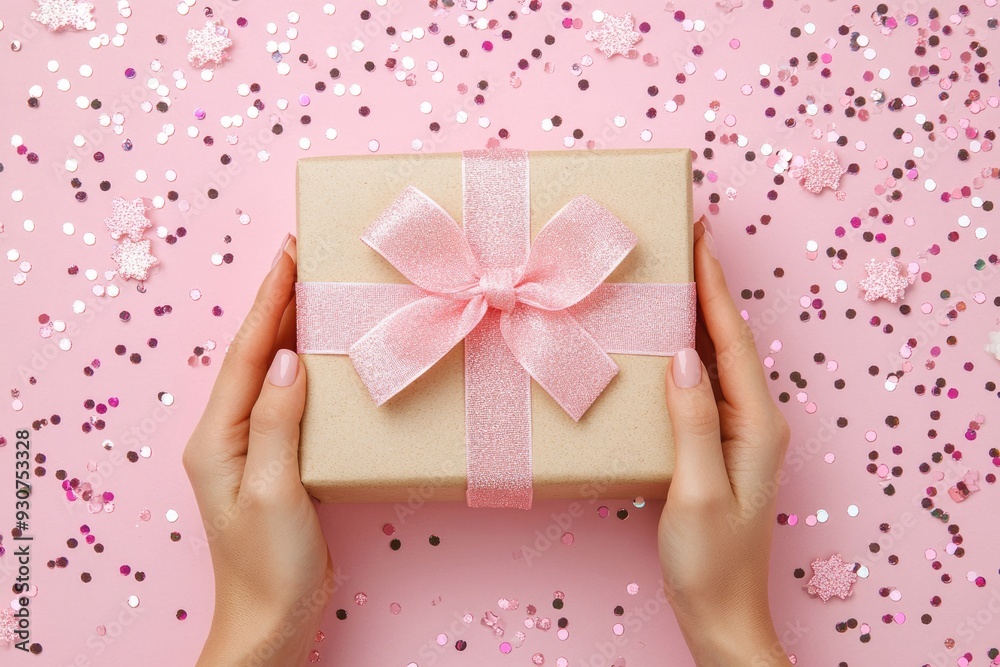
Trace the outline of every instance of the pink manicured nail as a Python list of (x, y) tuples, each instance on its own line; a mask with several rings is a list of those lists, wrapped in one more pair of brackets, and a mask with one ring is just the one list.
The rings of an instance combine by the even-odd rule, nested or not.
[(291, 238), (291, 234), (286, 234), (286, 235), (277, 253), (272, 261), (271, 268), (273, 270), (286, 250), (292, 237)]
[(692, 348), (682, 348), (674, 354), (672, 366), (672, 373), (674, 384), (680, 388), (690, 388), (699, 384), (701, 380), (701, 364), (700, 359), (696, 351)]
[(298, 363), (297, 355), (290, 350), (284, 349), (278, 351), (272, 363), (268, 372), (268, 381), (273, 385), (281, 387), (286, 387), (292, 384), (296, 378)]

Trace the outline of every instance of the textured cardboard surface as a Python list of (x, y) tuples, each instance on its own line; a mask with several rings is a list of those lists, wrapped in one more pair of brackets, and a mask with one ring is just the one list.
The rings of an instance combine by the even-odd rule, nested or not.
[[(346, 355), (302, 355), (308, 374), (308, 394), (301, 432), (300, 463), (303, 483), (312, 495), (324, 502), (465, 501), (465, 463), (463, 347), (461, 343), (431, 369), (392, 400), (377, 409)], [(532, 383), (533, 474), (535, 498), (664, 496), (673, 466), (672, 438), (664, 398), (666, 358), (612, 354), (621, 371), (579, 422), (574, 422), (536, 383)], [(653, 149), (530, 153), (532, 239), (557, 210), (577, 194), (587, 194), (617, 215), (639, 238), (637, 246), (609, 278), (609, 282), (688, 282), (693, 280), (691, 214), (690, 151)], [(351, 156), (303, 159), (298, 162), (298, 277), (299, 281), (408, 282), (389, 263), (359, 240), (360, 234), (407, 184), (414, 185), (440, 204), (461, 225), (461, 154)]]

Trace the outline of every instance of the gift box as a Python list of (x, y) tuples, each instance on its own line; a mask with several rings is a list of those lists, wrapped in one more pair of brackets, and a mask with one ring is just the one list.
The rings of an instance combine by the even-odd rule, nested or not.
[(308, 373), (306, 408), (301, 425), (300, 470), (307, 491), (322, 502), (402, 502), (414, 507), (429, 501), (465, 501), (474, 506), (529, 507), (532, 498), (665, 497), (673, 466), (672, 434), (664, 396), (667, 355), (694, 342), (691, 167), (689, 150), (608, 150), (541, 152), (491, 149), (460, 153), (309, 158), (298, 162), (298, 348)]

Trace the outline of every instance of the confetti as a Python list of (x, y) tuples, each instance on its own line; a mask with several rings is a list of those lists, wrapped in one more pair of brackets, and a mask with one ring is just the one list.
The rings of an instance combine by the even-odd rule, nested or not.
[(585, 38), (589, 41), (597, 41), (597, 46), (607, 59), (618, 53), (628, 58), (635, 57), (635, 44), (641, 40), (641, 34), (634, 31), (634, 23), (631, 13), (626, 13), (620, 17), (609, 14), (605, 15), (600, 27), (586, 33)]
[(92, 30), (96, 27), (93, 18), (94, 6), (87, 2), (80, 2), (76, 0), (38, 0), (38, 8), (30, 14), (32, 19), (47, 26), (50, 31), (57, 31), (67, 27), (76, 30)]
[(188, 31), (187, 40), (191, 47), (188, 56), (189, 62), (196, 67), (203, 68), (210, 63), (221, 65), (228, 57), (228, 49), (233, 45), (233, 41), (229, 38), (229, 30), (221, 25), (221, 20), (208, 20), (202, 29), (192, 29)]
[(116, 196), (112, 201), (112, 215), (104, 220), (105, 225), (110, 233), (112, 239), (118, 240), (124, 235), (133, 242), (137, 242), (141, 240), (146, 229), (150, 227), (152, 222), (145, 216), (146, 206), (142, 197), (130, 201)]
[(860, 281), (860, 287), (865, 293), (863, 298), (867, 301), (875, 301), (882, 297), (891, 303), (895, 303), (904, 296), (906, 287), (910, 285), (911, 279), (907, 274), (904, 266), (897, 260), (892, 259), (881, 261), (872, 258), (865, 264), (866, 277)]
[(127, 279), (147, 280), (148, 269), (158, 262), (157, 258), (150, 254), (150, 242), (147, 238), (136, 243), (127, 238), (114, 248), (111, 258), (119, 265), (118, 274)]
[(806, 190), (815, 194), (821, 193), (824, 188), (836, 190), (839, 186), (841, 177), (844, 172), (834, 151), (828, 150), (821, 154), (817, 149), (812, 149), (809, 154), (809, 158), (801, 169), (801, 177), (800, 184)]
[(836, 554), (827, 559), (816, 559), (810, 564), (814, 573), (807, 585), (807, 592), (813, 595), (818, 595), (820, 599), (826, 602), (833, 596), (845, 599), (852, 594), (852, 586), (858, 580), (858, 575), (853, 572), (851, 567), (842, 561), (840, 554)]

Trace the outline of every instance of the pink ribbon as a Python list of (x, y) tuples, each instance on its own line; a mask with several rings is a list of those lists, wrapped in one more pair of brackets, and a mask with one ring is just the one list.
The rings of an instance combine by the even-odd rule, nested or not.
[(574, 420), (579, 420), (619, 370), (607, 353), (666, 356), (694, 344), (695, 298), (694, 283), (603, 283), (636, 244), (636, 237), (616, 216), (586, 195), (576, 196), (552, 217), (531, 245), (528, 156), (524, 150), (489, 149), (463, 152), (463, 228), (419, 189), (408, 186), (360, 237), (414, 284), (315, 282), (296, 284), (298, 353), (348, 355), (378, 406), (408, 386), (464, 338), (468, 506), (530, 508), (532, 499), (530, 382), (533, 377)]

